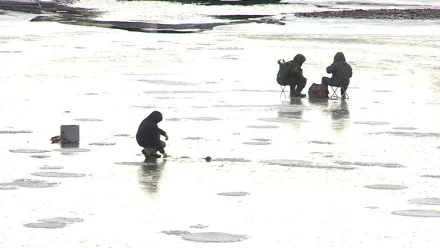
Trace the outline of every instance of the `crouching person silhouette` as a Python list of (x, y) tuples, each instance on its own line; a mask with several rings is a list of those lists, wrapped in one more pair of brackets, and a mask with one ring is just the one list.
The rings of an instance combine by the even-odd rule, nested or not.
[(158, 127), (158, 124), (163, 118), (162, 114), (158, 111), (154, 111), (140, 123), (136, 136), (136, 140), (139, 145), (143, 148), (142, 152), (146, 159), (159, 158), (162, 156), (156, 153), (159, 152), (163, 155), (163, 159), (168, 157), (164, 149), (167, 144), (159, 139), (161, 135), (165, 137), (165, 140), (168, 140), (168, 136), (165, 131), (164, 131)]

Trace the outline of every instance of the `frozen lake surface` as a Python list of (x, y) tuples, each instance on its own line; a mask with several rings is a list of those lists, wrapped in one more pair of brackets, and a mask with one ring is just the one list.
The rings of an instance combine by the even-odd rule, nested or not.
[[(243, 7), (182, 5), (175, 3), (147, 2), (81, 1), (75, 4), (109, 10), (101, 19), (183, 22), (212, 21), (211, 14), (272, 14), (284, 19), (287, 25), (247, 24), (218, 27), (211, 31), (193, 34), (157, 34), (29, 21), (36, 15), (9, 12), (0, 15), (0, 198), (0, 247), (213, 247), (269, 247), (440, 247), (437, 227), (440, 223), (440, 60), (440, 21), (321, 20), (296, 18), (293, 12), (317, 9), (313, 5), (255, 6)], [(309, 79), (304, 94), (312, 83), (319, 83), (337, 51), (342, 51), (355, 71), (348, 92), (351, 99), (323, 101), (284, 98), (275, 80), (278, 58), (291, 59), (297, 53), (305, 54), (304, 74)], [(134, 138), (139, 122), (154, 110), (162, 111), (165, 119), (158, 125), (169, 133), (166, 150), (172, 158), (145, 163)], [(50, 138), (59, 134), (60, 125), (80, 125), (81, 144), (79, 148), (62, 148), (57, 144), (50, 144)], [(211, 162), (204, 161), (207, 156), (213, 157)], [(140, 11), (141, 6), (151, 11)]]

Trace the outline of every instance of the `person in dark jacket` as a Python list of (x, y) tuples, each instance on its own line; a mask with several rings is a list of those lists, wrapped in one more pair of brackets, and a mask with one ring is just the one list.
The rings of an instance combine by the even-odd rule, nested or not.
[(334, 61), (331, 65), (326, 68), (327, 73), (332, 73), (332, 77), (331, 78), (325, 77), (322, 78), (322, 84), (326, 85), (335, 86), (341, 87), (341, 95), (344, 99), (345, 95), (345, 92), (347, 89), (350, 82), (350, 78), (352, 77), (352, 69), (350, 65), (346, 62), (344, 54), (341, 52), (337, 52), (335, 56), (334, 57)]
[(163, 118), (162, 114), (158, 111), (154, 111), (140, 123), (136, 136), (136, 140), (139, 145), (144, 148), (142, 151), (146, 159), (153, 158), (158, 158), (162, 157), (156, 152), (158, 151), (162, 154), (164, 158), (169, 157), (164, 150), (165, 145), (166, 146), (165, 142), (160, 140), (160, 135), (164, 136), (166, 141), (168, 140), (168, 136), (165, 131), (164, 131), (158, 127), (158, 124)]
[(290, 97), (305, 97), (306, 95), (301, 93), (301, 92), (304, 88), (306, 84), (307, 80), (303, 75), (303, 71), (301, 67), (302, 65), (306, 60), (305, 56), (301, 54), (297, 54), (291, 62), (292, 62), (291, 69), (291, 73), (288, 77), (289, 82), (291, 82), (290, 87)]

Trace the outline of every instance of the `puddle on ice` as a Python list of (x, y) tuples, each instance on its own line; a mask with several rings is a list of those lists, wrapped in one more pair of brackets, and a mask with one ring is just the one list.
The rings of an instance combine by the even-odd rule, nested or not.
[(395, 127), (391, 129), (402, 130), (415, 130), (418, 128), (412, 127)]
[(434, 210), (402, 210), (398, 211), (393, 211), (392, 214), (397, 215), (413, 217), (440, 217), (440, 211)]
[(80, 118), (76, 119), (73, 120), (77, 121), (85, 121), (96, 122), (103, 121), (102, 119), (90, 118)]
[(399, 185), (385, 184), (374, 184), (372, 185), (365, 185), (364, 187), (371, 189), (384, 190), (398, 190), (405, 189), (408, 187)]
[(253, 125), (249, 126), (246, 127), (250, 128), (263, 129), (272, 129), (279, 128), (278, 126), (270, 125)]
[(47, 158), (51, 156), (49, 155), (38, 154), (34, 155), (31, 155), (30, 157), (42, 159), (43, 158)]
[(12, 149), (8, 151), (11, 151), (9, 152), (16, 153), (45, 153), (50, 152), (52, 151), (46, 150), (30, 149)]
[(320, 144), (328, 145), (335, 144), (333, 142), (325, 141), (310, 141), (307, 143)]
[(53, 183), (45, 181), (40, 180), (24, 179), (17, 179), (12, 182), (8, 183), (0, 183), (0, 186), (8, 186), (17, 187), (36, 188), (45, 188), (52, 187), (58, 185), (58, 183)]
[(351, 170), (355, 169), (354, 167), (338, 166), (327, 166), (316, 164), (310, 161), (296, 160), (271, 160), (267, 161), (262, 161), (264, 162), (271, 165), (277, 165), (291, 167), (303, 168), (322, 169), (330, 169), (347, 170)]
[(250, 162), (250, 160), (242, 158), (216, 158), (214, 159), (213, 160), (213, 161), (226, 162)]
[(43, 177), (49, 177), (66, 178), (75, 178), (87, 176), (85, 174), (75, 173), (57, 172), (34, 172), (36, 173), (32, 173), (31, 175)]
[(89, 145), (104, 146), (111, 146), (117, 144), (113, 142), (96, 142), (94, 143), (89, 143)]
[(26, 130), (0, 130), (0, 134), (25, 134), (32, 133), (32, 131)]
[(185, 234), (182, 238), (189, 241), (200, 242), (211, 242), (218, 243), (237, 242), (242, 241), (248, 239), (248, 237), (244, 235), (230, 234), (226, 233), (214, 232), (206, 232), (202, 233), (193, 233)]
[(49, 166), (45, 165), (45, 166), (39, 168), (39, 169), (44, 170), (54, 170), (63, 169), (63, 167), (61, 166)]
[(366, 162), (352, 161), (354, 162), (346, 161), (334, 161), (334, 163), (342, 165), (362, 166), (371, 167), (375, 166), (379, 167), (390, 168), (401, 168), (405, 166), (400, 165), (402, 164), (387, 162)]
[(194, 228), (201, 229), (209, 227), (210, 226), (199, 224), (194, 225), (190, 226), (190, 228)]
[(410, 199), (409, 202), (422, 205), (440, 205), (440, 198), (420, 198), (416, 199)]
[(219, 193), (216, 195), (227, 196), (244, 196), (251, 195), (247, 192), (221, 192), (223, 193)]
[(352, 123), (358, 124), (371, 125), (388, 125), (389, 123), (389, 122), (373, 121), (356, 121)]
[(440, 179), (440, 175), (422, 175), (421, 177), (431, 178)]
[(38, 220), (39, 222), (34, 223), (30, 223), (24, 224), (25, 227), (32, 228), (62, 228), (66, 226), (68, 224), (81, 222), (84, 220), (80, 218), (56, 217), (55, 218), (51, 218)]
[(189, 231), (181, 230), (165, 230), (167, 231), (162, 231), (162, 233), (164, 233), (168, 235), (173, 235), (182, 236), (187, 234), (191, 234), (190, 233)]

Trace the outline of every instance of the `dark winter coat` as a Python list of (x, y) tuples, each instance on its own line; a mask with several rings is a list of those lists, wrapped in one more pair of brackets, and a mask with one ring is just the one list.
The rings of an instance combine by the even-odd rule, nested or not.
[(290, 85), (296, 85), (304, 81), (305, 77), (304, 79), (303, 71), (301, 67), (302, 65), (306, 60), (305, 56), (301, 54), (297, 54), (292, 61), (288, 61), (293, 64), (291, 64), (291, 72), (289, 76), (288, 77), (288, 81), (291, 82)]
[(327, 73), (332, 73), (332, 83), (336, 85), (348, 85), (352, 76), (352, 70), (351, 66), (347, 63), (346, 63), (344, 54), (342, 52), (338, 52), (334, 57), (334, 61), (331, 65), (326, 68)]
[(157, 125), (163, 118), (161, 113), (157, 111), (153, 111), (148, 117), (143, 120), (139, 126), (136, 136), (137, 143), (142, 147), (147, 148), (156, 148), (159, 152), (164, 153), (164, 150), (160, 142), (160, 135), (165, 135), (166, 133), (161, 129)]

